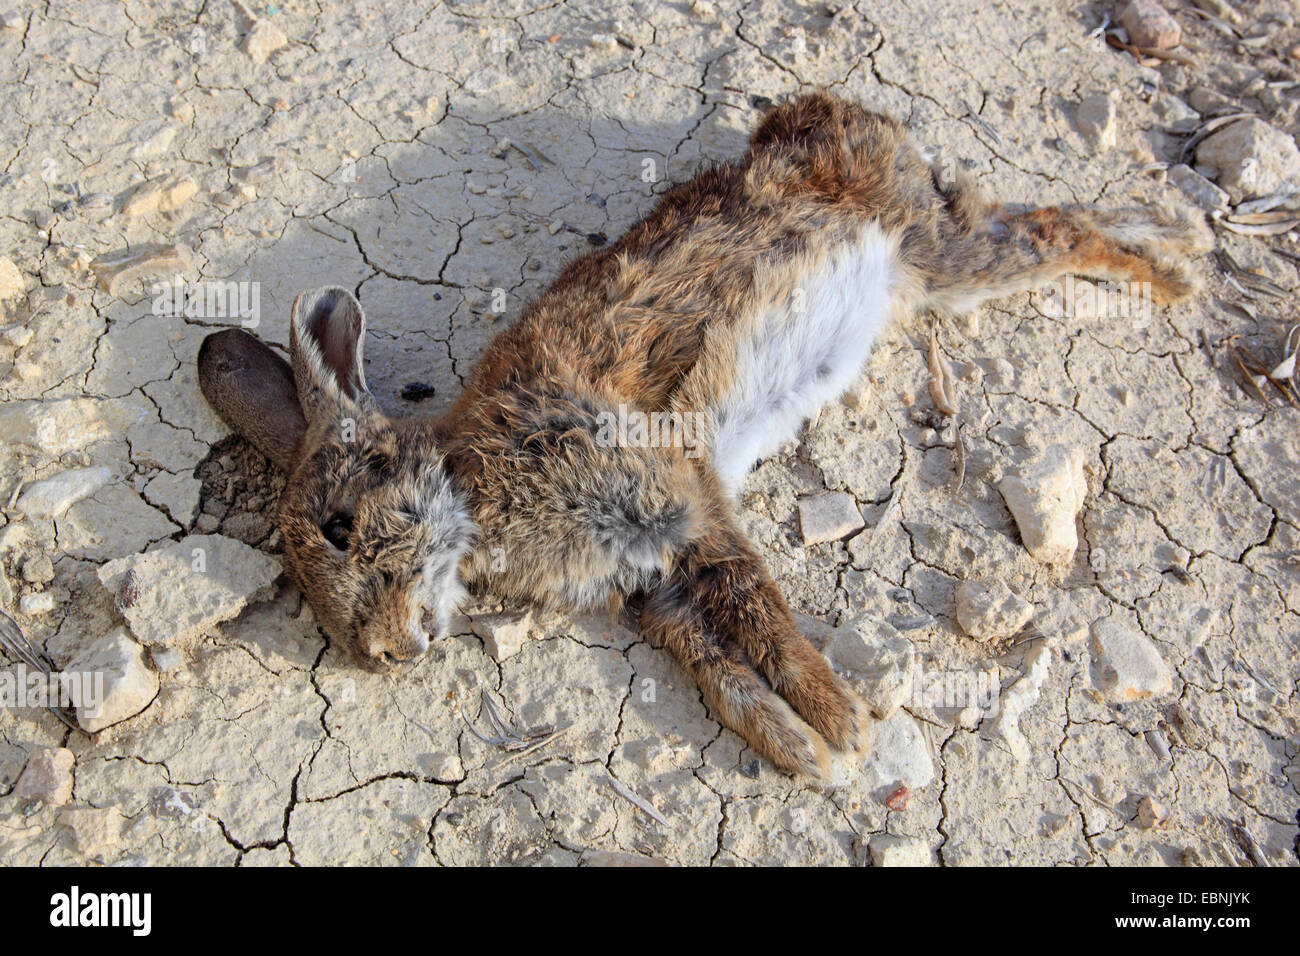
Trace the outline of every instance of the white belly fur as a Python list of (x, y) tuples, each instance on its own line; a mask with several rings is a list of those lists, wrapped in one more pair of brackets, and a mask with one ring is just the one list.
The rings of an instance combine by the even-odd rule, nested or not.
[(805, 420), (852, 385), (866, 361), (875, 338), (891, 318), (890, 290), (896, 277), (895, 246), (873, 222), (862, 230), (857, 241), (839, 250), (826, 265), (802, 281), (802, 310), (797, 293), (787, 305), (767, 311), (737, 346), (735, 384), (711, 411), (715, 427), (712, 461), (730, 495), (737, 494), (751, 466), (793, 438)]

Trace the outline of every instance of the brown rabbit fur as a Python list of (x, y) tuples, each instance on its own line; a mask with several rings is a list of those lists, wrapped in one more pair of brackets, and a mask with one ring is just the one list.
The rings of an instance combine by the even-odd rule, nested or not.
[[(644, 635), (670, 651), (693, 676), (718, 718), (781, 769), (824, 777), (830, 750), (860, 749), (869, 723), (863, 706), (798, 630), (785, 600), (736, 522), (732, 499), (753, 463), (793, 437), (801, 421), (853, 382), (880, 327), (919, 308), (954, 314), (1069, 273), (1149, 283), (1156, 302), (1180, 300), (1193, 289), (1188, 259), (1212, 245), (1203, 220), (1142, 210), (1041, 209), (1015, 214), (985, 203), (964, 181), (947, 182), (919, 156), (899, 123), (828, 95), (813, 93), (774, 108), (763, 118), (742, 161), (710, 168), (665, 194), (654, 211), (613, 245), (572, 262), (540, 298), (486, 349), (454, 407), (438, 421), (388, 419), (366, 390), (362, 361), (364, 316), (349, 292), (330, 287), (299, 297), (292, 315), (292, 368), (249, 334), (233, 329), (207, 338), (199, 356), (201, 385), (216, 410), (290, 473), (280, 509), (288, 569), (327, 631), (373, 670), (391, 669), (425, 650), (424, 611), (443, 635), (464, 586), (485, 588), (506, 599), (564, 608), (614, 607), (634, 599)], [(611, 441), (601, 427), (619, 407), (703, 420), (698, 454), (683, 442)]]

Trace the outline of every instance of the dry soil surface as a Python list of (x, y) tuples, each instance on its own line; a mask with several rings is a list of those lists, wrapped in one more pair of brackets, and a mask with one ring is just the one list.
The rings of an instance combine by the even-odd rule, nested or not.
[[(716, 722), (676, 663), (616, 620), (531, 617), (481, 600), (412, 672), (397, 679), (364, 674), (324, 638), (280, 570), (274, 507), (281, 480), (210, 412), (196, 386), (196, 348), (223, 316), (159, 314), (148, 277), (108, 283), (104, 256), (175, 244), (187, 279), (254, 283), (259, 335), (283, 347), (293, 295), (326, 282), (353, 287), (370, 316), (366, 375), (393, 414), (432, 414), (449, 404), (479, 352), (570, 259), (620, 234), (705, 161), (736, 156), (768, 102), (819, 85), (906, 120), (918, 141), (1007, 203), (1189, 204), (1163, 172), (1201, 119), (1241, 108), (1294, 135), (1298, 33), (1283, 0), (1244, 4), (1236, 38), (1176, 3), (1192, 64), (1143, 65), (1089, 33), (1115, 10), (1103, 4), (921, 0), (858, 2), (288, 2), (243, 12), (228, 2), (14, 2), (0, 32), (0, 254), (17, 266), (19, 290), (4, 303), (0, 349), (0, 602), (58, 668), (93, 650), (120, 662), (114, 692), (130, 717), (89, 737), (38, 709), (0, 709), (0, 859), (7, 863), (319, 864), (611, 863), (1296, 864), (1300, 629), (1300, 412), (1245, 385), (1226, 340), (1236, 333), (1261, 357), (1280, 361), (1295, 299), (1253, 294), (1206, 256), (1207, 287), (1190, 303), (1137, 316), (1054, 315), (1036, 295), (1005, 300), (938, 329), (960, 409), (965, 481), (955, 495), (953, 433), (927, 392), (928, 315), (889, 331), (854, 390), (751, 476), (740, 505), (744, 523), (817, 641), (851, 641), (856, 620), (895, 690), (872, 757), (821, 789), (779, 775)], [(1071, 561), (1054, 569), (1030, 556), (997, 485), (1054, 444), (1072, 451), (1088, 484)], [(1297, 286), (1294, 236), (1252, 237), (1218, 228), (1219, 249), (1289, 292)], [(959, 586), (1000, 579), (1010, 634), (976, 641), (957, 620)], [(840, 491), (853, 507), (834, 541), (806, 545), (799, 502)], [(483, 741), (495, 734), (484, 694), (515, 729), (568, 728), (529, 753)], [(132, 555), (169, 548), (224, 563), (152, 579)], [(1077, 120), (1082, 100), (1115, 91), (1102, 131)], [(35, 481), (64, 480), (21, 502)]]

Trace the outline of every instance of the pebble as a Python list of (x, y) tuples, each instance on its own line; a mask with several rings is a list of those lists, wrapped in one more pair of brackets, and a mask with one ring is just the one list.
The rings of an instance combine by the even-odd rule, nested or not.
[(90, 645), (67, 666), (64, 672), (94, 673), (103, 672), (104, 680), (102, 702), (91, 701), (77, 708), (77, 722), (89, 733), (94, 733), (139, 713), (154, 699), (159, 687), (158, 677), (145, 661), (144, 649), (128, 635), (125, 629), (119, 628)]
[(1033, 615), (1033, 607), (1018, 595), (1001, 579), (991, 578), (983, 580), (967, 580), (960, 583), (956, 590), (956, 619), (964, 631), (974, 639), (986, 642), (998, 642), (1011, 637), (1020, 631)]
[(28, 485), (17, 499), (14, 510), (29, 517), (47, 519), (58, 518), (73, 504), (93, 494), (108, 483), (113, 475), (107, 467), (96, 466), (68, 470)]
[(69, 831), (73, 845), (78, 853), (93, 862), (106, 863), (113, 861), (121, 853), (122, 831), (127, 820), (115, 806), (102, 808), (76, 805), (60, 809), (57, 821), (59, 826)]
[(1167, 180), (1191, 199), (1198, 207), (1208, 212), (1227, 210), (1229, 202), (1229, 194), (1186, 164), (1175, 164), (1167, 169)]
[(244, 36), (243, 49), (255, 63), (262, 64), (275, 52), (287, 46), (287, 39), (282, 31), (268, 20), (258, 18)]
[(1117, 133), (1117, 97), (1113, 91), (1108, 93), (1095, 93), (1083, 98), (1077, 110), (1076, 119), (1080, 132), (1092, 148), (1099, 151), (1111, 150), (1116, 145)]
[(1158, 730), (1151, 730), (1144, 733), (1144, 737), (1148, 745), (1155, 754), (1163, 759), (1170, 759), (1170, 751), (1168, 742), (1164, 734)]
[(65, 805), (71, 798), (73, 786), (72, 770), (75, 764), (75, 757), (70, 749), (41, 747), (33, 752), (15, 786), (13, 793), (20, 801), (38, 800), (48, 805), (56, 807)]
[(55, 604), (53, 595), (48, 592), (38, 592), (25, 595), (19, 601), (19, 613), (27, 617), (35, 617), (47, 614), (54, 610)]
[(1243, 200), (1264, 196), (1294, 188), (1300, 181), (1300, 152), (1293, 137), (1257, 118), (1248, 118), (1236, 121), (1206, 137), (1196, 149), (1197, 163), (1216, 169), (1218, 185), (1228, 192), (1234, 204)]
[(1203, 115), (1213, 113), (1219, 110), (1234, 108), (1233, 102), (1221, 94), (1218, 90), (1205, 86), (1198, 86), (1191, 89), (1187, 96), (1187, 101), (1191, 107)]
[(171, 116), (179, 121), (188, 125), (193, 123), (196, 114), (195, 107), (180, 97), (173, 97), (168, 104), (168, 110)]
[(26, 346), (31, 340), (34, 334), (32, 330), (26, 326), (16, 325), (5, 328), (3, 334), (3, 338), (6, 343), (15, 350), (20, 350)]
[(1092, 631), (1093, 653), (1097, 668), (1097, 687), (1112, 701), (1127, 702), (1170, 693), (1172, 689), (1171, 673), (1158, 648), (1150, 638), (1129, 629), (1111, 616), (1094, 623)]
[(54, 570), (51, 558), (45, 554), (40, 554), (28, 558), (24, 563), (22, 569), (23, 578), (26, 582), (34, 584), (46, 584), (52, 581), (54, 577)]
[(530, 637), (534, 626), (532, 611), (521, 614), (496, 614), (480, 616), (471, 621), (471, 630), (483, 640), (487, 651), (492, 658), (499, 663), (517, 654)]
[(872, 837), (868, 844), (872, 865), (878, 867), (926, 867), (936, 865), (933, 856), (927, 843), (921, 839), (889, 834), (879, 834)]
[(798, 501), (800, 529), (803, 543), (807, 546), (839, 540), (862, 529), (865, 525), (854, 498), (845, 492), (828, 492)]
[(1049, 446), (1039, 458), (1021, 467), (1017, 473), (1005, 476), (997, 483), (998, 489), (1015, 519), (1025, 546), (1031, 555), (1045, 564), (1067, 564), (1072, 560), (1078, 545), (1076, 519), (1087, 493), (1082, 452), (1059, 444)]
[(1138, 825), (1143, 829), (1164, 829), (1168, 827), (1170, 820), (1170, 813), (1168, 809), (1153, 797), (1148, 795), (1140, 801), (1137, 810)]
[(15, 12), (6, 12), (0, 15), (0, 29), (8, 31), (19, 31), (23, 30), (26, 24), (26, 19), (22, 14)]
[(165, 277), (185, 272), (191, 268), (191, 259), (188, 249), (179, 245), (153, 245), (133, 250), (125, 250), (104, 254), (92, 261), (91, 269), (97, 276), (100, 287), (115, 297), (123, 287), (134, 280), (147, 277)]
[(185, 661), (185, 654), (177, 648), (157, 648), (152, 651), (151, 656), (155, 667), (161, 672), (172, 672), (181, 667)]
[(26, 284), (23, 275), (11, 260), (0, 256), (0, 302), (6, 302), (17, 299), (26, 294)]
[(191, 176), (167, 176), (151, 180), (138, 187), (123, 205), (123, 213), (128, 216), (137, 217), (156, 212), (171, 212), (182, 206), (198, 193), (198, 184)]
[(923, 788), (934, 778), (934, 766), (926, 740), (916, 720), (905, 710), (899, 710), (889, 718), (876, 723), (872, 730), (871, 751), (863, 770), (868, 787), (873, 790), (887, 787), (891, 793), (901, 784), (914, 791)]
[(1189, 134), (1195, 130), (1202, 120), (1200, 114), (1180, 98), (1168, 93), (1158, 96), (1152, 103), (1155, 116), (1171, 131), (1181, 134)]
[(1181, 26), (1156, 0), (1134, 0), (1119, 13), (1118, 22), (1128, 33), (1131, 42), (1139, 47), (1159, 49), (1170, 49), (1179, 45), (1181, 41)]
[(153, 551), (109, 561), (97, 570), (101, 583), (116, 596), (118, 609), (136, 637), (148, 645), (169, 646), (201, 636), (221, 622), (236, 616), (250, 603), (267, 591), (281, 571), (278, 560), (235, 539), (214, 535), (193, 535)]
[(1003, 692), (999, 702), (997, 714), (992, 722), (991, 732), (1006, 743), (1017, 762), (1024, 763), (1029, 761), (1031, 754), (1029, 742), (1019, 727), (1020, 718), (1039, 698), (1043, 684), (1048, 674), (1053, 657), (1053, 647), (1045, 641), (1037, 644), (1025, 655), (1023, 675)]
[(158, 158), (170, 150), (179, 131), (175, 124), (165, 123), (155, 128), (149, 128), (145, 134), (135, 134), (140, 137), (131, 151), (132, 158), (141, 161)]

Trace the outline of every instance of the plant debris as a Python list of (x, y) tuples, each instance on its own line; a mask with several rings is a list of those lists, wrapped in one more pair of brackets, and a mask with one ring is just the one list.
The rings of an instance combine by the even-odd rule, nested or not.
[[(0, 609), (0, 648), (12, 659), (49, 677), (53, 675), (52, 667), (32, 646), (27, 640), (18, 624), (4, 611)], [(71, 729), (80, 730), (77, 724), (59, 708), (51, 704), (47, 704), (47, 708), (63, 723)]]

